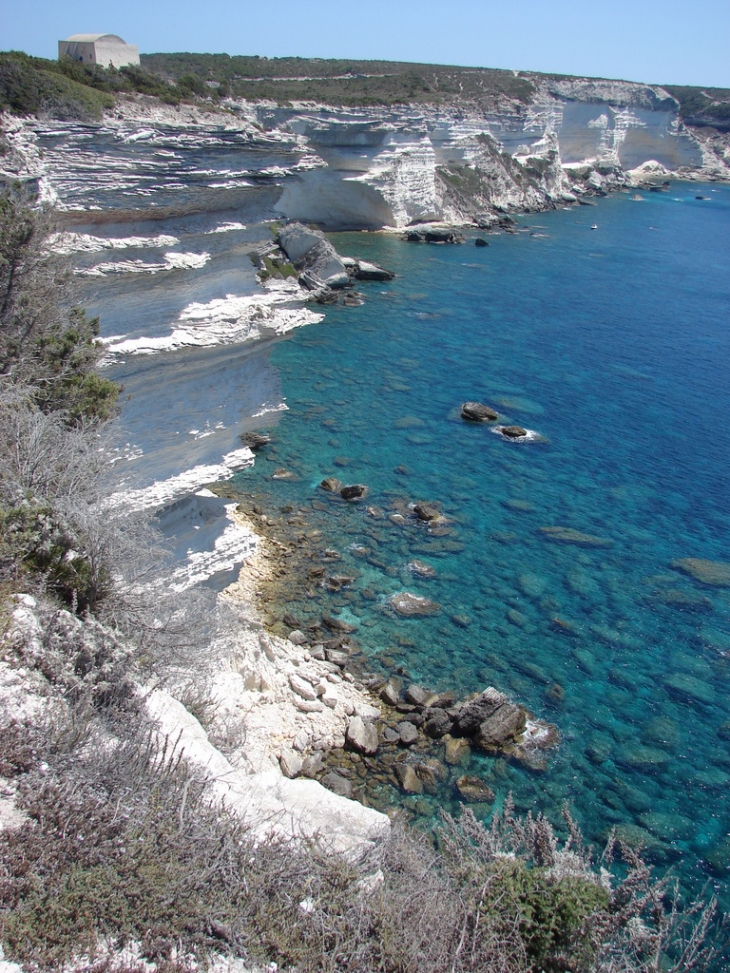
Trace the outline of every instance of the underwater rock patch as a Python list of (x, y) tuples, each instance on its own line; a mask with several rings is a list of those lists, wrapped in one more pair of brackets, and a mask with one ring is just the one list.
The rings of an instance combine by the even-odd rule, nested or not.
[(590, 548), (603, 548), (611, 546), (613, 542), (611, 539), (588, 534), (569, 527), (559, 526), (545, 526), (540, 528), (540, 531), (546, 539), (550, 540), (557, 543), (568, 544)]
[(686, 558), (675, 559), (670, 563), (672, 567), (686, 574), (705, 585), (717, 587), (730, 587), (730, 563), (699, 558), (690, 557)]

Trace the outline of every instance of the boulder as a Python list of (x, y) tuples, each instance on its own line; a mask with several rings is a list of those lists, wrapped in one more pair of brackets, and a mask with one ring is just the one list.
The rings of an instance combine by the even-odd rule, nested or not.
[(480, 237), (475, 238), (475, 247), (479, 248), (489, 247), (489, 242), (484, 239)]
[(437, 505), (432, 503), (417, 503), (413, 508), (416, 516), (421, 520), (428, 522), (436, 522), (444, 519), (442, 514)]
[(298, 646), (304, 645), (308, 643), (308, 637), (300, 630), (296, 629), (289, 633), (288, 640), (291, 643)]
[(445, 763), (450, 766), (457, 766), (467, 762), (471, 754), (471, 750), (469, 744), (466, 739), (451, 737), (446, 740), (444, 759)]
[(417, 727), (411, 721), (405, 721), (397, 724), (396, 729), (398, 733), (400, 743), (405, 746), (410, 746), (417, 742), (419, 736)]
[(374, 281), (388, 281), (394, 278), (395, 274), (367, 261), (357, 260), (353, 269), (353, 275), (357, 280)]
[(358, 501), (363, 499), (366, 497), (368, 490), (367, 486), (362, 484), (355, 484), (342, 487), (339, 491), (344, 500), (351, 501)]
[(439, 739), (451, 731), (453, 720), (445, 710), (437, 707), (432, 707), (427, 710), (426, 714), (426, 719), (423, 725), (423, 730), (426, 735), (435, 739)]
[(332, 770), (325, 775), (321, 780), (322, 785), (332, 792), (348, 799), (352, 799), (353, 795), (353, 786), (351, 782), (336, 771)]
[(407, 688), (404, 694), (406, 703), (421, 707), (427, 706), (434, 697), (434, 694), (427, 690), (416, 684), (410, 684)]
[(383, 702), (390, 706), (394, 706), (400, 701), (400, 697), (397, 687), (390, 681), (384, 685), (380, 691), (380, 697)]
[(514, 740), (526, 730), (526, 711), (522, 708), (508, 702), (505, 702), (482, 723), (473, 738), (475, 744), (481, 748), (487, 750), (497, 749)]
[(309, 279), (313, 278), (325, 287), (333, 289), (345, 287), (350, 281), (345, 264), (322, 232), (299, 223), (292, 223), (280, 229), (278, 236), (279, 245), (297, 270)]
[(463, 775), (456, 780), (455, 785), (461, 799), (470, 803), (492, 803), (495, 798), (494, 792), (481, 778), (470, 775)]
[(501, 706), (507, 702), (507, 697), (490, 686), (474, 699), (464, 705), (461, 709), (454, 723), (454, 733), (460, 736), (471, 736), (477, 732), (481, 724), (497, 711)]
[(317, 699), (317, 694), (312, 684), (307, 681), (296, 674), (291, 674), (289, 677), (290, 686), (293, 691), (304, 700), (313, 701)]
[(249, 432), (244, 432), (240, 437), (242, 444), (253, 450), (263, 447), (271, 442), (271, 437), (266, 434), (262, 434), (251, 431)]
[(464, 402), (461, 407), (461, 416), (464, 420), (476, 422), (495, 421), (498, 419), (498, 413), (490, 407), (482, 403), (476, 402)]
[(401, 592), (393, 595), (389, 598), (388, 602), (392, 609), (400, 615), (404, 617), (421, 617), (435, 614), (441, 610), (441, 606), (437, 603), (423, 596), (417, 595), (410, 592)]
[(503, 436), (510, 439), (517, 439), (527, 436), (527, 430), (522, 427), (515, 425), (503, 426), (500, 431)]
[(303, 760), (298, 754), (290, 750), (285, 750), (280, 757), (280, 767), (283, 774), (288, 778), (293, 779), (299, 776), (302, 771)]
[(414, 559), (408, 563), (407, 568), (410, 572), (418, 577), (430, 579), (435, 578), (437, 575), (436, 569), (431, 565), (419, 559)]
[(455, 244), (464, 242), (464, 235), (459, 231), (450, 227), (430, 227), (425, 230), (425, 241), (428, 243), (442, 243)]
[(395, 771), (400, 787), (403, 791), (410, 794), (422, 794), (424, 789), (423, 783), (412, 765), (403, 763), (396, 764)]
[(335, 477), (327, 477), (319, 483), (320, 488), (328, 492), (340, 492), (342, 488), (342, 484), (340, 480)]
[(346, 733), (346, 741), (349, 747), (359, 753), (367, 755), (373, 755), (377, 752), (379, 741), (379, 736), (377, 727), (372, 723), (365, 723), (361, 717), (357, 716), (353, 716), (349, 721)]
[(340, 649), (332, 649), (324, 649), (324, 654), (327, 661), (341, 668), (345, 668), (349, 660), (349, 654), (346, 650)]
[(412, 228), (407, 230), (404, 238), (409, 242), (423, 242), (439, 244), (455, 244), (464, 242), (464, 237), (462, 233), (454, 228), (450, 227), (444, 227), (425, 226), (417, 228)]

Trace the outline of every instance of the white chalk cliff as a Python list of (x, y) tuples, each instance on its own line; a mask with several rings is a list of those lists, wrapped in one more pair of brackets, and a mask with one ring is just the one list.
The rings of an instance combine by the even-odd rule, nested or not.
[[(491, 210), (540, 210), (565, 201), (562, 194), (577, 190), (601, 191), (629, 181), (625, 175), (651, 161), (684, 178), (730, 179), (728, 155), (698, 130), (682, 126), (676, 101), (663, 89), (634, 83), (579, 79), (554, 80), (533, 76), (534, 95), (529, 103), (509, 99), (488, 112), (469, 105), (346, 108), (302, 103), (289, 106), (226, 102), (227, 111), (215, 113), (189, 107), (172, 108), (138, 96), (122, 102), (98, 125), (13, 120), (5, 124), (16, 173), (19, 159), (26, 159), (26, 175), (39, 181), (46, 198), (55, 198), (71, 218), (102, 221), (108, 206), (154, 217), (231, 210), (246, 219), (284, 218), (318, 223), (330, 228), (379, 228), (433, 220), (470, 221)], [(235, 165), (236, 149), (269, 151), (269, 164), (245, 168)]]

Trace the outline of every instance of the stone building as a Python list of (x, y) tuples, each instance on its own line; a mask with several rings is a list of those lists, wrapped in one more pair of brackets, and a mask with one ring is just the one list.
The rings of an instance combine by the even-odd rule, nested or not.
[(118, 68), (128, 65), (140, 65), (139, 51), (137, 46), (126, 44), (122, 38), (113, 34), (77, 34), (58, 42), (59, 59), (65, 56), (69, 56), (73, 59), (84, 64), (97, 64), (106, 68), (111, 66)]

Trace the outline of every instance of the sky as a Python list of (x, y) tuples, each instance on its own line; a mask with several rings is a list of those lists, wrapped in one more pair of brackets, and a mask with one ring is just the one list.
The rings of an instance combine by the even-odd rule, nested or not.
[(730, 88), (730, 0), (614, 0), (610, 4), (589, 0), (362, 0), (173, 0), (0, 0), (0, 50), (21, 50), (40, 57), (56, 58), (58, 40), (75, 33), (114, 32), (144, 53), (189, 51), (193, 52), (333, 58), (380, 59), (539, 71), (667, 84), (686, 84)]

